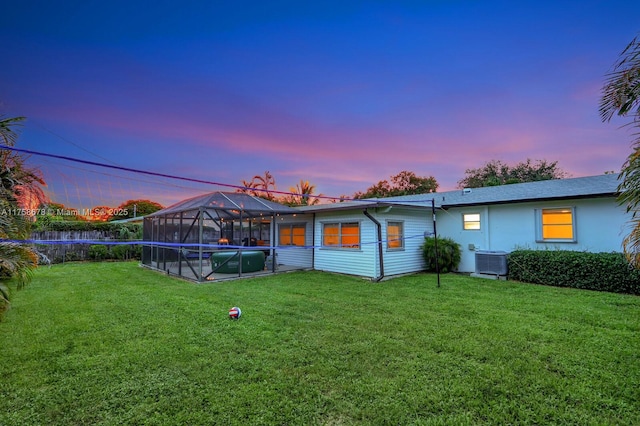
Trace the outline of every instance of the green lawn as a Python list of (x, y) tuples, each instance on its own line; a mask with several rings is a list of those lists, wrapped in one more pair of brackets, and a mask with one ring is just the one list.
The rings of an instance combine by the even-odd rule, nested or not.
[[(272, 425), (425, 424), (429, 425), (528, 424), (623, 425), (640, 424), (640, 297), (443, 275), (441, 288), (436, 287), (436, 275), (422, 274), (374, 283), (351, 277), (315, 272), (299, 272), (245, 280), (197, 284), (181, 281), (138, 267), (135, 263), (73, 263), (38, 269), (30, 286), (14, 294), (13, 306), (0, 325), (0, 342), (3, 358), (0, 386), (0, 425), (135, 425), (215, 424)], [(239, 322), (228, 319), (227, 310), (237, 304), (244, 312)]]

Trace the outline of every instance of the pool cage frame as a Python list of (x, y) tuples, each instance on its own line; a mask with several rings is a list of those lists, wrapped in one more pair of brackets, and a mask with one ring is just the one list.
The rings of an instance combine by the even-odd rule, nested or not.
[[(300, 213), (296, 209), (249, 194), (219, 191), (188, 199), (145, 217), (143, 223), (143, 236), (142, 265), (172, 275), (198, 282), (211, 281), (223, 269), (227, 276), (242, 276), (247, 263), (261, 258), (264, 252), (265, 264), (274, 273), (276, 269), (275, 225), (277, 216)], [(213, 256), (225, 255), (221, 265), (214, 266)], [(228, 254), (233, 250), (236, 254)]]

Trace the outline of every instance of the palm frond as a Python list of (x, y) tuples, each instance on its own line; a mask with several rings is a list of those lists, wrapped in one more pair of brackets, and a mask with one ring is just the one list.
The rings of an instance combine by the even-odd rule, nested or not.
[(17, 117), (5, 118), (4, 116), (0, 116), (0, 142), (5, 145), (10, 146), (14, 146), (18, 136), (17, 132), (13, 129), (17, 126), (20, 126), (25, 119), (25, 117)]
[(638, 117), (640, 114), (640, 38), (636, 37), (632, 41), (622, 52), (618, 61), (614, 66), (612, 71), (607, 75), (607, 79), (602, 90), (602, 96), (599, 109), (601, 117), (603, 121), (610, 121), (613, 115), (626, 116), (630, 114)]
[(630, 222), (631, 224), (631, 229), (629, 234), (624, 238), (623, 243), (623, 247), (624, 253), (627, 259), (632, 266), (636, 268), (640, 268), (640, 219), (636, 218)]
[(2, 319), (3, 313), (7, 311), (10, 307), (10, 303), (9, 299), (10, 297), (9, 292), (9, 288), (4, 283), (0, 282), (0, 320)]
[(36, 252), (31, 248), (23, 244), (4, 241), (0, 243), (0, 279), (7, 279), (12, 278), (16, 279), (19, 289), (27, 284), (31, 279), (32, 270), (37, 267), (38, 257)]
[(607, 75), (607, 79), (603, 87), (599, 110), (601, 118), (604, 122), (610, 121), (614, 115), (625, 117), (629, 116), (633, 119), (627, 125), (637, 128), (632, 134), (633, 140), (632, 144), (633, 150), (624, 163), (619, 178), (621, 182), (618, 187), (619, 194), (618, 202), (625, 207), (627, 211), (632, 213), (630, 222), (631, 228), (630, 233), (623, 239), (623, 250), (629, 262), (636, 268), (640, 268), (640, 213), (638, 209), (640, 205), (640, 37), (635, 37), (620, 54), (619, 60), (615, 63), (611, 72)]

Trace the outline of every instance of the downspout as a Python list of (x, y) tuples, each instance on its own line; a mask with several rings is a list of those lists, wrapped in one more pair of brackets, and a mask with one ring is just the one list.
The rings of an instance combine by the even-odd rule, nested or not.
[[(238, 264), (238, 277), (242, 277), (242, 266), (243, 268), (242, 261), (242, 251), (241, 245), (238, 250), (239, 259)], [(239, 215), (239, 232), (240, 244), (241, 244), (241, 240), (243, 237), (243, 231), (242, 233), (243, 227), (243, 221), (242, 210), (240, 210)], [(232, 231), (233, 229), (233, 224), (232, 226)]]
[(271, 221), (269, 232), (270, 249), (269, 249), (271, 257), (271, 272), (275, 274), (277, 266), (276, 259), (276, 248), (275, 250), (276, 242), (276, 237), (277, 233), (276, 228), (278, 226), (276, 217), (277, 217), (275, 212), (272, 212)]
[[(182, 234), (183, 228), (182, 230), (184, 212), (180, 212), (180, 220), (178, 228), (178, 242), (182, 244)], [(183, 249), (182, 245), (179, 245), (178, 258), (179, 263), (178, 264), (178, 274), (181, 278), (182, 276), (182, 249)], [(172, 240), (173, 242), (173, 237)]]
[(371, 220), (376, 225), (377, 229), (378, 253), (379, 260), (380, 266), (380, 275), (372, 280), (375, 282), (380, 282), (384, 277), (384, 264), (383, 259), (382, 236), (382, 228), (381, 223), (368, 213), (368, 212), (365, 208), (362, 213)]
[(203, 266), (203, 224), (204, 208), (201, 206), (199, 209), (199, 221), (198, 225), (199, 231), (198, 237), (199, 245), (198, 255), (199, 261), (199, 270), (198, 281), (200, 282), (204, 281)]
[[(315, 264), (316, 242), (315, 238), (316, 222), (316, 215), (315, 211), (312, 215), (312, 250), (311, 261), (312, 266), (312, 270), (315, 270)], [(321, 246), (321, 242), (318, 242), (320, 243), (316, 246)]]

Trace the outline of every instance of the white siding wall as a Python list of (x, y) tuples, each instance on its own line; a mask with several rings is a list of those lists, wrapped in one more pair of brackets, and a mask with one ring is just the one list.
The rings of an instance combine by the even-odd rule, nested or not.
[[(285, 216), (279, 217), (277, 221), (276, 238), (276, 244), (278, 247), (276, 250), (276, 256), (278, 264), (305, 267), (309, 268), (313, 267), (313, 215), (298, 215), (292, 216)], [(305, 247), (289, 246), (280, 246), (279, 237), (279, 226), (282, 224), (287, 225), (296, 224), (299, 223), (305, 223)]]
[[(461, 245), (462, 255), (459, 272), (475, 272), (475, 250), (505, 251), (509, 252), (520, 248), (537, 249), (554, 249), (597, 252), (622, 251), (622, 242), (626, 229), (626, 224), (630, 217), (617, 203), (613, 197), (585, 200), (575, 200), (510, 204), (476, 207), (454, 208), (437, 212), (437, 229), (440, 237), (450, 237)], [(536, 242), (536, 209), (570, 207), (575, 207), (576, 242), (551, 242), (545, 243)], [(481, 213), (481, 229), (477, 231), (466, 231), (462, 229), (462, 213)], [(470, 243), (475, 248), (470, 248)]]
[[(316, 240), (315, 269), (334, 272), (350, 274), (372, 278), (380, 277), (380, 268), (378, 251), (377, 230), (375, 223), (360, 211), (338, 212), (316, 213)], [(420, 248), (424, 240), (425, 232), (429, 233), (433, 231), (431, 211), (403, 210), (395, 207), (391, 211), (384, 213), (384, 208), (379, 211), (369, 210), (370, 214), (382, 225), (384, 275), (388, 276), (425, 270), (425, 263)], [(322, 248), (322, 224), (329, 222), (350, 222), (355, 221), (360, 222), (361, 242), (360, 250)], [(403, 249), (388, 250), (386, 246), (388, 221), (398, 221), (403, 222), (405, 240)]]
[[(376, 229), (374, 223), (359, 210), (355, 211), (316, 213), (315, 245), (315, 270), (321, 270), (349, 274), (373, 278), (377, 277), (379, 273), (379, 267), (377, 259)], [(322, 248), (322, 225), (327, 222), (360, 222), (360, 249), (354, 249)]]
[(383, 245), (384, 261), (384, 271), (386, 276), (422, 271), (425, 270), (426, 266), (422, 252), (421, 247), (424, 241), (425, 232), (429, 234), (433, 233), (432, 215), (430, 209), (420, 210), (402, 210), (395, 208), (386, 214), (374, 215), (378, 221), (382, 223), (383, 236), (383, 240), (387, 241), (387, 221), (399, 221), (403, 222), (405, 240), (403, 249), (387, 249), (385, 244)]

